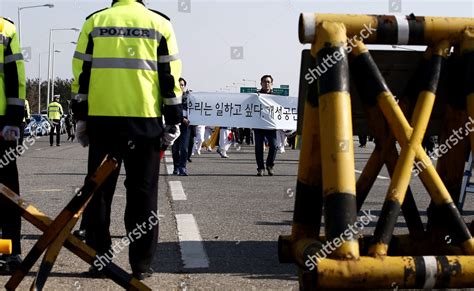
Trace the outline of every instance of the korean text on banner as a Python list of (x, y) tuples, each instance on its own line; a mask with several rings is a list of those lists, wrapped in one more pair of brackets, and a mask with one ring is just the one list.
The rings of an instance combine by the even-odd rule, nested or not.
[(210, 126), (231, 127), (271, 129), (295, 130), (297, 121), (297, 109), (298, 99), (294, 97), (252, 93), (230, 93), (192, 92), (188, 97), (188, 101), (189, 119), (192, 125), (203, 125)]

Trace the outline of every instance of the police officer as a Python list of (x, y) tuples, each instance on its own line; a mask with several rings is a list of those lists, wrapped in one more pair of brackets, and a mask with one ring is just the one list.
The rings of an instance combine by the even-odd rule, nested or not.
[[(26, 94), (24, 64), (17, 33), (13, 22), (5, 18), (0, 17), (0, 130), (1, 134), (0, 141), (0, 153), (1, 157), (0, 178), (0, 183), (2, 183), (19, 195), (19, 189), (18, 170), (17, 170), (15, 149), (20, 133), (19, 127), (24, 115), (24, 102)], [(19, 212), (13, 208), (0, 196), (0, 228), (2, 228), (2, 238), (12, 240), (12, 255), (2, 255), (0, 267), (0, 273), (12, 274), (21, 263), (20, 255), (21, 251), (20, 236), (21, 238), (21, 216)]]
[(50, 139), (50, 146), (53, 146), (54, 133), (56, 133), (56, 146), (60, 146), (61, 123), (61, 118), (63, 114), (63, 110), (61, 104), (59, 103), (59, 99), (60, 95), (54, 95), (54, 101), (49, 104), (47, 108), (48, 114), (48, 120), (49, 118), (51, 124)]
[[(89, 145), (88, 168), (89, 176), (95, 171), (107, 154), (111, 154), (124, 164), (126, 172), (126, 192), (125, 227), (130, 240), (129, 259), (133, 275), (140, 280), (150, 276), (153, 271), (150, 267), (155, 254), (158, 238), (158, 224), (149, 224), (150, 218), (156, 214), (157, 208), (158, 181), (160, 160), (160, 149), (163, 143), (170, 146), (179, 135), (179, 124), (182, 114), (181, 93), (178, 80), (181, 74), (181, 62), (178, 57), (178, 48), (173, 29), (168, 17), (158, 12), (147, 9), (141, 1), (133, 0), (117, 0), (112, 2), (112, 7), (96, 12), (87, 17), (80, 34), (73, 60), (72, 109), (77, 120), (76, 137), (83, 146)], [(111, 251), (111, 239), (109, 229), (112, 198), (120, 169), (117, 169), (94, 196), (86, 209), (84, 216), (86, 222), (86, 242), (100, 254), (113, 258)], [(146, 231), (138, 233), (138, 227), (144, 227)], [(100, 271), (101, 267), (94, 263), (95, 268)], [(89, 270), (94, 273), (94, 267)]]

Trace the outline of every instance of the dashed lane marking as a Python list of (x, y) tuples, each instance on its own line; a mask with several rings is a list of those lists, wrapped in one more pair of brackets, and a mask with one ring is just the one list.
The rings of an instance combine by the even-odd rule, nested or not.
[[(390, 178), (383, 176), (378, 175), (377, 178), (384, 180), (386, 180), (390, 179)], [(355, 172), (361, 174), (362, 172), (363, 171), (357, 170), (355, 170)]]
[(185, 269), (204, 268), (209, 268), (209, 260), (203, 245), (198, 226), (194, 217), (192, 214), (177, 214), (175, 215), (177, 223), (178, 235), (181, 252), (181, 256), (183, 263)]
[(166, 168), (168, 175), (172, 175), (173, 174), (174, 166), (172, 164), (168, 164), (167, 163)]
[(171, 195), (173, 200), (178, 201), (187, 200), (187, 198), (184, 192), (184, 190), (180, 181), (170, 181), (168, 182), (171, 193)]

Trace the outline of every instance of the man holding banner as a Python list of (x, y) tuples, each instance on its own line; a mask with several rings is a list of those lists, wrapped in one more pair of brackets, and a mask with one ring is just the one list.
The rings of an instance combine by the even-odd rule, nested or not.
[[(274, 163), (276, 156), (276, 129), (254, 129), (255, 154), (257, 165), (257, 176), (263, 176), (265, 171), (264, 156), (264, 142), (266, 137), (269, 146), (269, 150), (268, 155), (266, 161), (266, 168), (269, 176), (274, 176)], [(273, 94), (273, 79), (271, 75), (265, 75), (261, 77), (261, 88), (257, 93), (269, 94)]]

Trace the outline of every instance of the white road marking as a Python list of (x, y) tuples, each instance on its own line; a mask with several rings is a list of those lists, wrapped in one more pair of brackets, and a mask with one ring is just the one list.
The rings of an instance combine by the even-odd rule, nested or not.
[[(390, 178), (383, 176), (378, 175), (377, 178), (384, 180), (386, 180), (390, 179)], [(355, 170), (355, 172), (361, 174), (362, 172), (363, 171), (357, 170)]]
[(172, 175), (174, 168), (174, 166), (172, 165), (166, 165), (166, 167), (168, 175)]
[(42, 192), (59, 192), (64, 190), (62, 189), (42, 189), (38, 190), (36, 189), (31, 191)]
[(164, 160), (166, 168), (167, 173), (168, 175), (172, 175), (174, 170), (174, 166), (173, 159), (170, 157), (171, 153), (168, 149), (166, 152), (165, 150), (165, 155)]
[(178, 231), (178, 235), (181, 252), (181, 257), (183, 262), (184, 268), (190, 269), (193, 268), (209, 268), (209, 261), (206, 252), (202, 243), (202, 239), (200, 235), (198, 226), (194, 217), (192, 214), (176, 214), (177, 227)]
[[(192, 214), (176, 214), (177, 228), (182, 260), (185, 269), (204, 268), (209, 268), (209, 260), (203, 245), (196, 220)], [(180, 201), (187, 200), (181, 181), (168, 181), (169, 186), (172, 198), (175, 201)], [(171, 153), (169, 150), (165, 152), (165, 163), (171, 163), (166, 165), (167, 172), (170, 176), (174, 170), (173, 159), (170, 157)]]
[(173, 200), (178, 201), (187, 200), (187, 198), (184, 192), (184, 190), (180, 181), (170, 181), (168, 182), (171, 193), (171, 195)]

